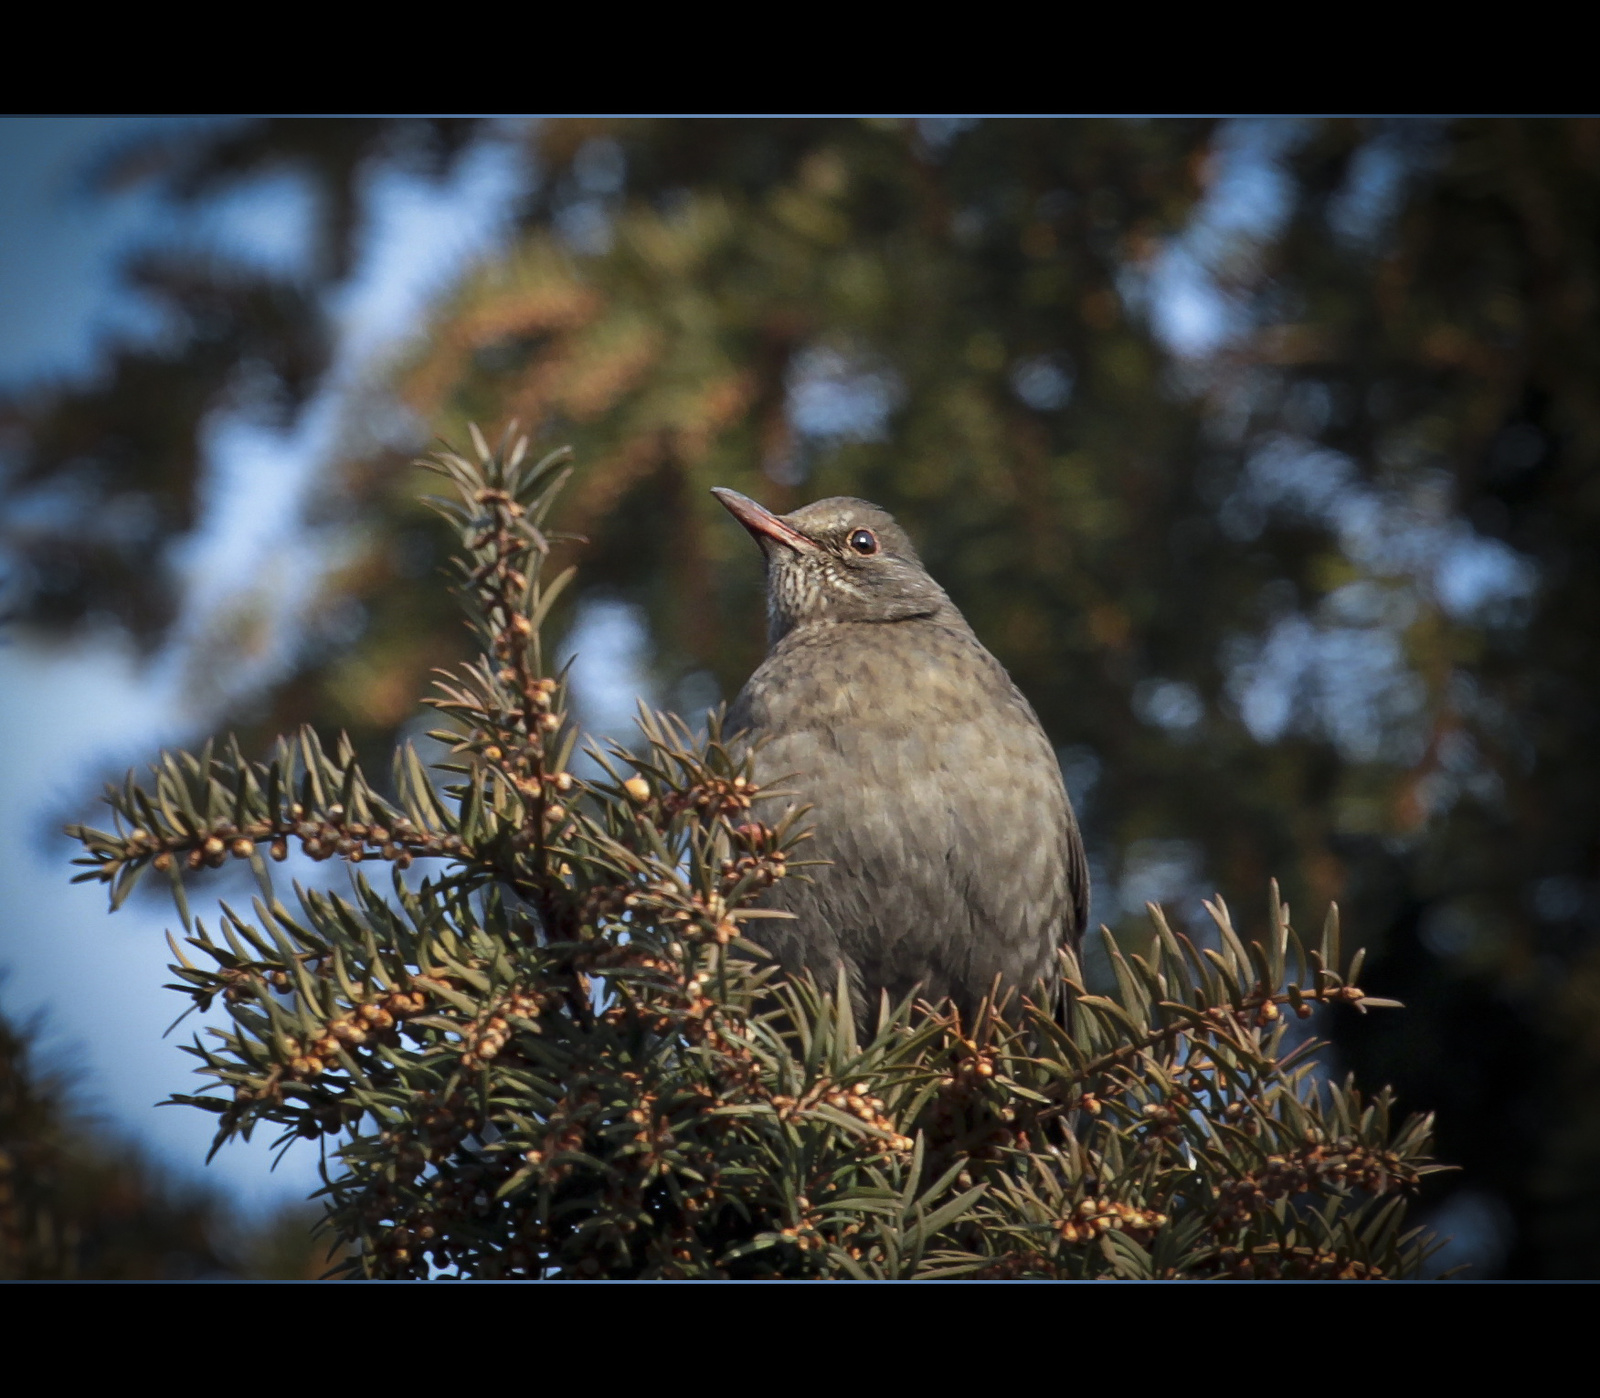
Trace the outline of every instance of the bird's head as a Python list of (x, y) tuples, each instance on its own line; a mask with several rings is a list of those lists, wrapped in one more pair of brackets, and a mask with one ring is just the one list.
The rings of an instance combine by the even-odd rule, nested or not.
[(770, 645), (799, 626), (859, 622), (891, 622), (954, 611), (946, 595), (925, 571), (908, 537), (887, 512), (867, 502), (849, 497), (827, 497), (780, 517), (732, 489), (716, 488), (712, 493), (744, 525), (761, 548), (766, 562)]

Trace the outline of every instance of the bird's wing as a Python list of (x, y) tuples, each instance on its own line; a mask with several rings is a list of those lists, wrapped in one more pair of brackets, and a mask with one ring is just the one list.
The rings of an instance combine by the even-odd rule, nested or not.
[[(1080, 827), (1063, 779), (1061, 788), (1065, 804), (1065, 867), (1070, 913), (1062, 930), (1061, 943), (1077, 953), (1081, 946), (1089, 922), (1091, 893), (1088, 861)], [(1006, 677), (1013, 701), (1026, 715), (1048, 748), (1049, 741), (1033, 707), (1018, 687)]]
[(1067, 876), (1072, 911), (1070, 920), (1064, 929), (1063, 944), (1069, 947), (1075, 954), (1079, 953), (1088, 926), (1091, 902), (1090, 876), (1085, 846), (1077, 820), (1069, 799), (1068, 811), (1067, 858)]

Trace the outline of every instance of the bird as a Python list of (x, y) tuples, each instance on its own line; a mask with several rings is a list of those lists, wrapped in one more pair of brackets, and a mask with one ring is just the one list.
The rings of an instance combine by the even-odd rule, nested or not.
[(760, 545), (766, 567), (767, 653), (729, 709), (723, 731), (751, 754), (757, 786), (779, 781), (811, 810), (810, 868), (771, 885), (764, 906), (792, 916), (747, 921), (747, 934), (790, 974), (808, 972), (830, 994), (843, 971), (858, 1033), (870, 1034), (882, 1003), (896, 1008), (911, 996), (937, 1006), (947, 999), (970, 1027), (986, 995), (1022, 992), (1053, 1002), (1060, 996), (1058, 948), (1080, 945), (1089, 911), (1089, 875), (1084, 846), (1056, 754), (1033, 708), (924, 566), (907, 534), (883, 508), (851, 496), (821, 499), (780, 517), (737, 491), (719, 486), (711, 492)]

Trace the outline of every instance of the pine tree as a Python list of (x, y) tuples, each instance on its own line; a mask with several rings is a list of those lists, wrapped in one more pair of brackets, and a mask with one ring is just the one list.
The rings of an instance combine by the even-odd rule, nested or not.
[[(1359, 990), (1360, 952), (1345, 960), (1334, 909), (1314, 944), (1301, 940), (1274, 888), (1266, 931), (1247, 941), (1220, 899), (1210, 905), (1216, 944), (1197, 945), (1154, 909), (1148, 951), (1131, 955), (1104, 937), (1114, 983), (1093, 994), (1076, 959), (1062, 952), (1073, 1008), (1071, 1033), (1030, 1003), (987, 1004), (970, 1025), (945, 1006), (889, 1006), (870, 1042), (858, 1042), (843, 988), (785, 981), (740, 932), (775, 879), (805, 876), (805, 812), (752, 782), (748, 755), (723, 735), (716, 712), (698, 733), (674, 715), (641, 709), (639, 748), (590, 748), (595, 776), (579, 776), (566, 679), (547, 664), (540, 629), (573, 570), (546, 580), (549, 511), (567, 476), (562, 452), (534, 462), (521, 438), (491, 450), (474, 427), (472, 458), (443, 451), (430, 462), (454, 493), (428, 501), (459, 535), (457, 590), (481, 653), (435, 687), (449, 757), (430, 769), (403, 743), (386, 789), (366, 774), (347, 738), (329, 747), (308, 729), (252, 762), (233, 740), (159, 758), (148, 781), (108, 789), (113, 829), (70, 828), (85, 848), (83, 878), (106, 882), (115, 907), (149, 870), (167, 876), (186, 934), (174, 945), (176, 987), (202, 1011), (221, 1001), (229, 1022), (188, 1046), (210, 1086), (176, 1100), (217, 1114), (216, 1148), (262, 1128), (323, 1146), (325, 1230), (350, 1271), (373, 1277), (1392, 1277), (1418, 1274), (1430, 1245), (1404, 1222), (1407, 1197), (1429, 1172), (1429, 1118), (1391, 1122), (1391, 1097), (1321, 1080), (1312, 1041), (1289, 1048), (1285, 1027), (1321, 1004), (1385, 1007)], [(353, 869), (349, 898), (296, 886), (292, 906), (279, 897), (269, 868), (294, 846), (313, 859), (385, 865), (384, 880)], [(224, 904), (210, 926), (189, 912), (189, 880), (233, 860), (249, 862), (260, 888), (248, 913)]]

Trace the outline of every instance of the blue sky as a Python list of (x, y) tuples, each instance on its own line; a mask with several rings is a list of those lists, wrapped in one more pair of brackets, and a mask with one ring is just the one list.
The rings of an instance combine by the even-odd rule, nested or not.
[[(137, 899), (111, 918), (99, 886), (67, 884), (71, 847), (56, 832), (65, 818), (93, 813), (62, 798), (205, 730), (209, 714), (180, 698), (187, 645), (232, 600), (223, 579), (243, 579), (247, 589), (288, 550), (308, 551), (302, 572), (315, 577), (318, 544), (297, 527), (312, 472), (332, 446), (345, 397), (398, 349), (431, 300), (474, 257), (492, 250), (504, 233), (510, 200), (525, 178), (514, 143), (490, 141), (472, 151), (444, 186), (383, 172), (371, 184), (372, 232), (349, 282), (334, 294), (339, 352), (325, 389), (287, 433), (222, 419), (210, 434), (201, 525), (181, 551), (190, 598), (168, 647), (143, 664), (115, 637), (57, 646), (0, 637), (0, 763), (8, 788), (0, 809), (0, 881), (0, 1001), (13, 1016), (45, 1011), (50, 1052), (83, 1070), (85, 1104), (179, 1171), (195, 1170), (209, 1148), (211, 1119), (189, 1109), (155, 1107), (169, 1092), (194, 1090), (188, 1059), (176, 1046), (196, 1023), (161, 1039), (183, 1002), (169, 990), (164, 932), (174, 919), (155, 900)], [(216, 242), (232, 253), (291, 267), (305, 252), (308, 217), (304, 192), (291, 178), (256, 181), (179, 231), (148, 189), (96, 196), (86, 187), (85, 170), (106, 145), (150, 128), (151, 119), (10, 119), (0, 120), (0, 389), (16, 392), (56, 378), (90, 375), (109, 336), (156, 333), (160, 324), (117, 283), (117, 260), (131, 248), (157, 241)], [(314, 1157), (300, 1149), (273, 1173), (265, 1140), (225, 1150), (205, 1173), (251, 1210), (308, 1194), (316, 1185)], [(268, 646), (248, 682), (259, 683), (284, 662), (300, 596), (284, 599), (277, 646)]]
[(0, 337), (0, 383), (9, 388), (58, 375), (88, 372), (93, 366), (96, 347), (107, 330), (149, 326), (133, 301), (116, 293), (115, 252), (160, 222), (158, 205), (148, 188), (97, 199), (87, 188), (88, 161), (120, 133), (152, 124), (113, 118), (10, 118), (0, 120)]

